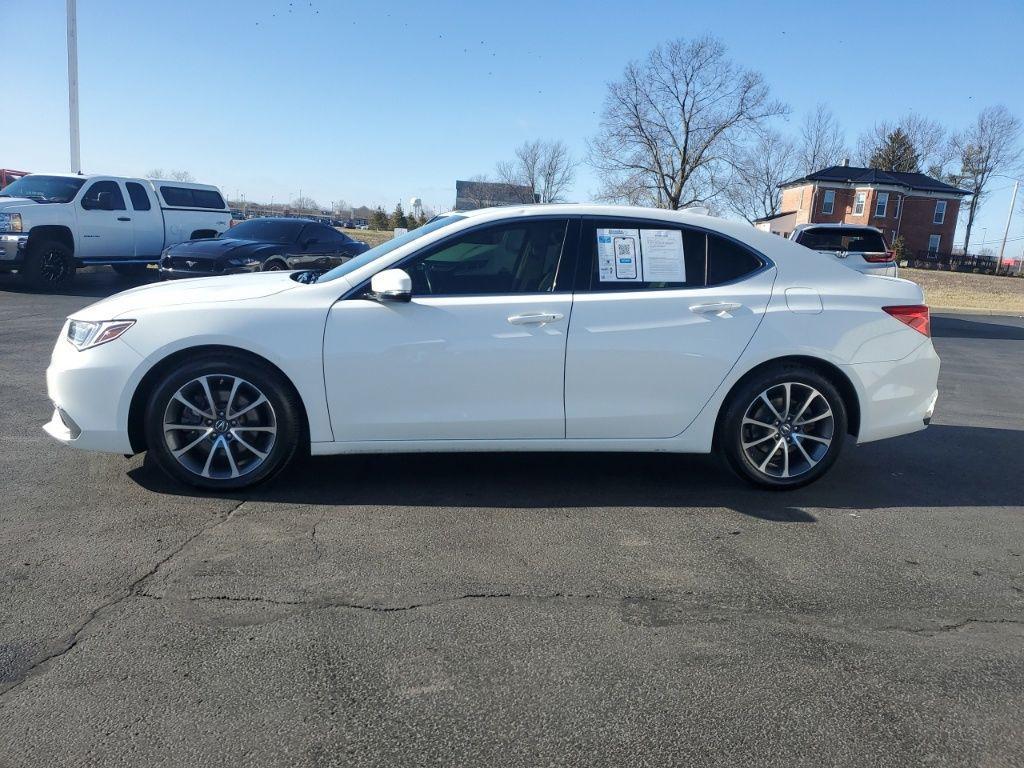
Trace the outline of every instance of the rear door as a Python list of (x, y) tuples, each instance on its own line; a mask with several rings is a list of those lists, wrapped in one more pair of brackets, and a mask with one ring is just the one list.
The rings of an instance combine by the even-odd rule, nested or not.
[(137, 181), (126, 181), (125, 185), (130, 205), (134, 236), (134, 258), (158, 259), (164, 245), (164, 226), (159, 204), (149, 186)]
[(694, 419), (735, 364), (762, 319), (771, 295), (776, 270), (765, 259), (736, 241), (692, 227), (644, 220), (591, 218), (584, 221), (580, 242), (580, 258), (567, 346), (565, 382), (566, 434), (568, 438), (666, 438), (680, 434)]
[(78, 203), (78, 219), (81, 238), (77, 256), (84, 259), (115, 259), (132, 258), (134, 254), (134, 236), (132, 224), (132, 217), (127, 209), (124, 191), (117, 180), (95, 180), (85, 190)]

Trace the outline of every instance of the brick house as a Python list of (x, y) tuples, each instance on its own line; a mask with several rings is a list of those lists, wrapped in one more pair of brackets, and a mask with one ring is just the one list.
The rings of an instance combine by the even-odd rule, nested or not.
[(788, 236), (796, 225), (810, 223), (842, 223), (873, 226), (881, 230), (887, 243), (891, 244), (898, 235), (904, 238), (906, 254), (949, 253), (952, 249), (961, 199), (970, 193), (923, 174), (888, 171), (844, 165), (830, 167), (781, 184), (782, 198), (779, 214), (754, 222), (758, 228)]

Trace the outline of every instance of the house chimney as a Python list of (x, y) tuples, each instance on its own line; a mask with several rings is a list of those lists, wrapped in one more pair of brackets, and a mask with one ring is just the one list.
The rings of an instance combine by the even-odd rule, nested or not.
[(843, 159), (842, 164), (843, 167), (849, 167), (850, 159), (847, 157)]

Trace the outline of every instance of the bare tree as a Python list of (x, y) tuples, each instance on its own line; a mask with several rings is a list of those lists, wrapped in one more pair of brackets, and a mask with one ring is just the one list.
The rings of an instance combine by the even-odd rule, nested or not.
[(1002, 104), (984, 108), (973, 124), (953, 138), (953, 145), (959, 157), (961, 167), (959, 184), (972, 192), (967, 212), (964, 245), (964, 253), (968, 252), (971, 231), (979, 208), (987, 193), (987, 187), (992, 176), (1009, 171), (1016, 171), (1022, 158), (1022, 149), (1020, 145), (1021, 121)]
[(515, 151), (515, 159), (511, 161), (501, 162), (496, 166), (496, 175), (501, 182), (511, 185), (530, 187), (542, 203), (562, 202), (573, 181), (578, 163), (572, 156), (566, 144), (561, 141), (534, 140), (523, 143)]
[(798, 161), (798, 151), (793, 142), (776, 131), (767, 129), (760, 132), (756, 141), (738, 150), (733, 162), (733, 175), (725, 195), (726, 200), (730, 208), (749, 222), (778, 213), (781, 202), (781, 191), (778, 185), (793, 177)]
[(844, 134), (830, 108), (824, 104), (818, 104), (815, 111), (805, 115), (802, 125), (797, 157), (798, 172), (807, 174), (839, 164), (849, 156)]
[(185, 170), (175, 170), (165, 171), (161, 168), (157, 168), (151, 170), (145, 174), (145, 178), (152, 179), (166, 180), (184, 182), (194, 182), (195, 180), (192, 174)]
[(609, 85), (598, 134), (590, 143), (590, 160), (603, 184), (600, 198), (638, 203), (673, 209), (707, 203), (720, 196), (729, 178), (729, 160), (737, 148), (765, 119), (787, 113), (787, 107), (772, 98), (761, 74), (741, 68), (727, 58), (724, 43), (710, 36), (693, 40), (679, 39), (657, 46), (643, 62), (628, 63), (621, 80)]
[(945, 127), (936, 121), (914, 113), (907, 113), (896, 122), (884, 121), (877, 123), (858, 137), (858, 163), (869, 167), (872, 158), (885, 155), (887, 145), (892, 144), (892, 136), (902, 134), (907, 137), (917, 159), (914, 171), (925, 172), (937, 178), (945, 178), (946, 168), (954, 157), (948, 132)]
[(291, 202), (291, 208), (300, 212), (319, 211), (320, 207), (316, 200), (308, 196), (300, 196)]

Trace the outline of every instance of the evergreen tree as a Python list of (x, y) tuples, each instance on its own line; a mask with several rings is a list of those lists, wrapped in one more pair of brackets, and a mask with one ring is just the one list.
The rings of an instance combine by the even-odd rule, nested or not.
[(901, 128), (897, 128), (886, 136), (885, 141), (874, 149), (870, 158), (869, 167), (882, 170), (904, 172), (920, 172), (918, 153), (910, 137)]
[(382, 206), (377, 206), (371, 214), (369, 221), (370, 228), (374, 230), (385, 230), (389, 228), (389, 224), (388, 217)]
[(391, 229), (398, 228), (409, 228), (408, 220), (402, 207), (401, 202), (398, 202), (392, 214), (391, 215), (389, 224)]

